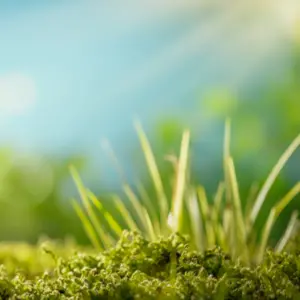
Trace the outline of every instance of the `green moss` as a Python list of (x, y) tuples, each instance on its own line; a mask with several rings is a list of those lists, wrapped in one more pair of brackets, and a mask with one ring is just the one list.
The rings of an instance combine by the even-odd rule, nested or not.
[[(201, 253), (191, 250), (188, 242), (182, 237), (175, 234), (166, 239), (155, 242), (149, 242), (136, 233), (124, 232), (120, 240), (114, 248), (100, 253), (78, 252), (71, 255), (71, 251), (58, 251), (56, 257), (52, 257), (52, 252), (43, 254), (56, 263), (50, 266), (49, 261), (39, 265), (43, 272), (37, 272), (35, 263), (42, 258), (38, 255), (28, 255), (28, 264), (25, 268), (26, 272), (22, 271), (23, 264), (20, 269), (14, 268), (7, 271), (7, 262), (2, 260), (3, 264), (0, 270), (0, 293), (1, 299), (300, 299), (300, 259), (297, 254), (285, 252), (278, 254), (271, 251), (266, 252), (262, 263), (254, 267), (246, 267), (238, 262), (233, 262), (227, 254), (216, 248)], [(36, 254), (38, 250), (31, 247), (31, 254)]]

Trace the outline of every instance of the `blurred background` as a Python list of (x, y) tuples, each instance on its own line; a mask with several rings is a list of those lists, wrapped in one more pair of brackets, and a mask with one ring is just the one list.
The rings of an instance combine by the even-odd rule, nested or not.
[[(202, 0), (168, 1), (79, 1), (57, 1), (0, 1), (0, 240), (26, 240), (34, 243), (43, 233), (52, 238), (62, 238), (69, 234), (82, 243), (88, 242), (70, 203), (70, 198), (78, 195), (67, 168), (71, 162), (79, 169), (86, 184), (105, 199), (112, 192), (119, 192), (121, 180), (107, 152), (107, 140), (114, 151), (128, 181), (142, 180), (151, 192), (151, 186), (133, 124), (135, 117), (140, 120), (152, 144), (165, 180), (171, 170), (170, 164), (164, 160), (164, 154), (177, 154), (182, 130), (187, 127), (192, 130), (192, 181), (206, 185), (209, 196), (213, 195), (222, 176), (222, 151), (224, 120), (229, 116), (232, 121), (232, 152), (235, 159), (242, 196), (245, 200), (253, 183), (261, 184), (286, 147), (300, 132), (300, 4), (299, 0), (207, 1)], [(264, 211), (288, 191), (300, 176), (299, 162), (300, 155), (298, 151), (284, 170), (270, 194)], [(298, 197), (286, 210), (277, 225), (275, 235), (281, 231), (292, 209), (300, 206)]]

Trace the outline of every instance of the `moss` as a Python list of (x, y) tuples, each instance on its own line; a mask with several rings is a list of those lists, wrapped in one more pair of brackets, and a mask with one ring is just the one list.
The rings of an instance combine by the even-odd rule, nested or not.
[[(52, 269), (47, 263), (38, 267), (44, 268), (43, 272), (36, 272), (35, 261), (40, 261), (40, 257), (35, 257), (28, 255), (28, 264), (25, 268), (26, 272), (22, 271), (23, 264), (20, 269), (16, 268), (7, 271), (7, 264), (3, 259), (3, 264), (0, 270), (0, 293), (1, 299), (162, 299), (284, 299), (300, 299), (300, 259), (297, 254), (285, 252), (278, 254), (271, 251), (266, 252), (262, 263), (254, 267), (246, 267), (240, 263), (235, 263), (224, 253), (218, 248), (211, 249), (201, 254), (190, 249), (188, 242), (179, 235), (173, 235), (157, 242), (149, 242), (142, 238), (139, 234), (124, 232), (120, 240), (114, 248), (101, 253), (90, 253), (86, 251), (62, 251), (54, 258), (48, 254), (49, 259), (55, 261)], [(35, 248), (31, 246), (32, 253), (37, 253)]]

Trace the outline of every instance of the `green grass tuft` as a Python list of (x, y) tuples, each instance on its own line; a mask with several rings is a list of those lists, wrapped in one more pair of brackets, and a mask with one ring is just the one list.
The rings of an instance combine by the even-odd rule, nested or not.
[[(107, 248), (119, 238), (123, 229), (128, 229), (140, 232), (144, 237), (151, 241), (155, 241), (174, 233), (186, 234), (194, 248), (202, 252), (216, 246), (220, 247), (234, 259), (247, 265), (260, 263), (268, 246), (269, 237), (275, 222), (283, 210), (300, 192), (300, 181), (289, 192), (272, 207), (262, 229), (256, 228), (255, 223), (268, 194), (280, 172), (292, 155), (300, 145), (300, 134), (296, 138), (282, 155), (271, 171), (261, 189), (256, 192), (253, 188), (246, 209), (243, 209), (239, 191), (239, 187), (233, 159), (230, 152), (230, 122), (226, 120), (224, 140), (224, 180), (220, 183), (214, 199), (207, 199), (204, 187), (192, 185), (189, 181), (189, 158), (190, 134), (188, 130), (183, 133), (178, 159), (171, 157), (174, 165), (174, 184), (172, 188), (172, 197), (168, 200), (158, 166), (150, 144), (140, 124), (136, 122), (136, 127), (145, 159), (156, 193), (156, 197), (150, 199), (142, 185), (137, 186), (138, 193), (126, 183), (123, 188), (132, 208), (127, 207), (117, 195), (113, 197), (114, 203), (128, 227), (123, 227), (114, 216), (107, 211), (98, 199), (85, 188), (76, 170), (71, 167), (71, 172), (80, 194), (82, 200), (83, 208), (79, 208), (78, 204), (74, 204), (92, 244), (97, 248)], [(275, 250), (280, 252), (285, 246), (298, 224), (296, 211), (292, 216), (285, 232), (278, 242)], [(111, 230), (104, 231), (104, 227), (95, 213), (95, 209), (105, 217)], [(154, 207), (158, 207), (160, 211), (156, 211)]]

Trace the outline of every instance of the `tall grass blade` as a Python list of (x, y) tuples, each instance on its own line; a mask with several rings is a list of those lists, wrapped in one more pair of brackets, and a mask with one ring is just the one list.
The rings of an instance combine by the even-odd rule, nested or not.
[(73, 199), (72, 202), (73, 207), (78, 216), (82, 223), (86, 233), (92, 244), (97, 250), (103, 250), (103, 249), (98, 240), (97, 234), (96, 233), (89, 219), (85, 214), (82, 208), (80, 207), (75, 199)]
[(205, 190), (203, 186), (198, 186), (197, 190), (198, 194), (198, 198), (200, 209), (202, 213), (204, 220), (204, 224), (208, 221), (209, 215), (209, 206), (208, 201)]
[(209, 207), (207, 198), (205, 190), (202, 186), (199, 186), (197, 190), (198, 190), (198, 200), (204, 226), (206, 234), (206, 239), (207, 247), (211, 247), (215, 245), (215, 233), (210, 218), (210, 207)]
[(158, 237), (155, 233), (154, 227), (150, 217), (146, 208), (142, 207), (142, 210), (144, 215), (145, 221), (147, 228), (148, 237), (151, 241), (155, 241)]
[(216, 233), (218, 240), (217, 239), (218, 244), (224, 251), (228, 253), (229, 251), (227, 240), (228, 237), (226, 236), (225, 231), (221, 224), (219, 223), (217, 227), (217, 233)]
[(147, 230), (147, 224), (146, 224), (143, 212), (143, 207), (135, 194), (129, 185), (124, 185), (123, 188), (125, 193), (129, 200), (137, 215), (139, 219), (145, 230)]
[(172, 201), (172, 213), (174, 220), (174, 231), (179, 231), (181, 228), (184, 195), (186, 183), (186, 175), (188, 163), (189, 149), (190, 133), (189, 131), (185, 131), (182, 138), (181, 145), (180, 154), (178, 164), (178, 170), (176, 176), (176, 180), (174, 193)]
[(88, 190), (87, 193), (87, 195), (91, 201), (98, 210), (102, 214), (112, 230), (118, 237), (121, 236), (123, 230), (122, 229), (118, 222), (114, 219), (112, 215), (105, 209), (100, 201), (92, 192)]
[(140, 140), (141, 145), (146, 161), (152, 181), (153, 181), (157, 196), (158, 204), (160, 208), (160, 220), (163, 227), (168, 217), (168, 201), (165, 192), (164, 193), (163, 183), (159, 173), (155, 158), (153, 153), (149, 142), (141, 126), (138, 122), (135, 122), (135, 126)]
[(275, 205), (277, 216), (282, 212), (282, 211), (290, 202), (296, 195), (300, 193), (300, 182), (298, 182), (279, 202), (279, 203)]
[(197, 196), (195, 191), (190, 191), (190, 196), (187, 202), (187, 207), (189, 214), (191, 222), (191, 227), (194, 239), (196, 248), (202, 252), (205, 250), (205, 244), (206, 244), (204, 231), (203, 230), (202, 218), (201, 217), (200, 211), (197, 200)]
[(263, 257), (272, 228), (276, 220), (282, 211), (291, 201), (296, 195), (300, 193), (300, 181), (272, 208), (267, 220), (267, 221), (263, 230), (262, 237), (258, 253), (257, 262), (260, 262)]
[(149, 214), (150, 219), (153, 225), (154, 233), (155, 231), (156, 236), (160, 236), (161, 234), (159, 218), (155, 208), (146, 190), (143, 185), (139, 183), (138, 185), (137, 183), (137, 189), (144, 205), (143, 205), (146, 209)]
[(231, 200), (230, 179), (229, 181), (228, 167), (227, 163), (228, 159), (230, 156), (230, 145), (231, 127), (231, 123), (230, 119), (226, 119), (225, 124), (224, 140), (223, 151), (223, 162), (224, 176), (226, 191), (226, 201), (228, 204)]
[(95, 213), (88, 198), (86, 189), (85, 188), (78, 173), (75, 168), (71, 166), (70, 169), (73, 179), (76, 185), (83, 203), (83, 205), (92, 223), (96, 230), (96, 231), (105, 247), (105, 248), (109, 248), (111, 245), (111, 240), (107, 235), (103, 229), (101, 223), (100, 225), (99, 219)]
[(220, 222), (219, 224), (221, 213), (221, 206), (225, 190), (225, 186), (224, 182), (220, 182), (218, 186), (216, 194), (214, 198), (214, 203), (212, 208), (211, 206), (212, 214), (212, 223), (215, 233), (216, 239), (220, 244), (223, 237), (218, 235), (221, 233), (220, 232)]
[(143, 205), (148, 209), (146, 210), (150, 212), (149, 213), (152, 219), (156, 221), (160, 221), (159, 220), (156, 208), (155, 207), (152, 202), (148, 193), (144, 186), (139, 182), (136, 186), (137, 186), (137, 190), (141, 200), (142, 200)]
[(112, 197), (116, 207), (125, 222), (130, 230), (140, 232), (140, 230), (135, 222), (132, 217), (131, 214), (124, 204), (122, 200), (116, 195), (115, 195)]
[(232, 193), (232, 202), (235, 214), (238, 222), (237, 222), (243, 234), (244, 237), (246, 232), (245, 228), (241, 203), (239, 192), (238, 184), (235, 169), (233, 160), (230, 156), (228, 159), (228, 170), (229, 174), (230, 186)]
[(217, 191), (214, 198), (214, 203), (212, 217), (214, 225), (217, 225), (219, 221), (219, 217), (221, 214), (221, 206), (223, 198), (223, 195), (225, 190), (225, 186), (224, 182), (220, 182), (218, 186)]
[(262, 259), (265, 252), (266, 248), (270, 233), (274, 224), (276, 220), (276, 209), (274, 208), (272, 208), (269, 215), (264, 227), (261, 240), (260, 243), (256, 259), (256, 263), (260, 263)]
[(236, 229), (235, 227), (233, 209), (229, 206), (224, 209), (223, 218), (223, 230), (225, 234), (226, 238), (226, 246), (225, 250), (229, 251), (233, 258), (236, 258), (238, 253), (237, 245), (235, 237), (236, 233)]
[(237, 241), (241, 246), (242, 255), (244, 256), (244, 259), (248, 260), (247, 241), (246, 231), (243, 214), (241, 204), (238, 185), (233, 159), (230, 156), (227, 161), (229, 180), (231, 190), (232, 198), (233, 210), (235, 227), (237, 235), (236, 234)]
[(147, 210), (146, 209), (140, 202), (135, 194), (132, 190), (128, 185), (125, 185), (124, 188), (125, 193), (130, 201), (136, 212), (145, 230), (145, 231), (150, 239), (155, 240), (155, 236), (154, 232), (153, 223), (152, 223)]
[(245, 215), (245, 220), (247, 232), (248, 234), (251, 228), (250, 223), (250, 219), (251, 211), (253, 207), (255, 200), (259, 191), (259, 185), (257, 182), (253, 182), (251, 186), (246, 200)]
[(283, 235), (277, 244), (275, 248), (275, 250), (277, 253), (282, 251), (285, 247), (288, 242), (295, 231), (296, 228), (298, 224), (298, 220), (297, 219), (299, 214), (298, 211), (294, 211), (290, 219), (287, 227)]
[(230, 232), (230, 228), (233, 227), (232, 224), (232, 210), (230, 206), (226, 206), (223, 212), (223, 228), (226, 235), (229, 236)]
[(278, 161), (271, 171), (266, 180), (255, 201), (255, 203), (251, 212), (250, 219), (251, 224), (253, 225), (262, 206), (270, 189), (278, 175), (287, 162), (288, 160), (295, 151), (300, 145), (300, 135), (298, 135), (282, 155), (279, 159)]
[(238, 184), (233, 160), (230, 156), (228, 159), (228, 168), (230, 184), (232, 195), (232, 202), (234, 210), (235, 217), (237, 221), (237, 225), (238, 225), (243, 237), (245, 237), (246, 233), (244, 221), (240, 198)]

